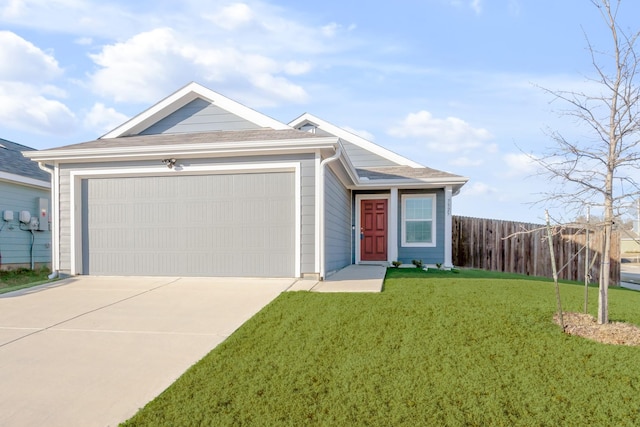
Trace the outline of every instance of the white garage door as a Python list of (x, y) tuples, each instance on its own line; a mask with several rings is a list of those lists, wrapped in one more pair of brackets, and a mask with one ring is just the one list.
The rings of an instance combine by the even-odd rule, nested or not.
[(95, 275), (209, 276), (282, 277), (293, 277), (295, 273), (295, 207), (294, 174), (290, 172), (257, 173), (183, 176), (108, 178), (94, 178), (83, 180), (83, 273)]

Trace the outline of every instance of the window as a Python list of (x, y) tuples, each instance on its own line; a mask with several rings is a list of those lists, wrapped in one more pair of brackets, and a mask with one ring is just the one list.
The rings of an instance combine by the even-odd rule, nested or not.
[(411, 194), (407, 195), (402, 195), (402, 246), (426, 247), (435, 245), (435, 195)]

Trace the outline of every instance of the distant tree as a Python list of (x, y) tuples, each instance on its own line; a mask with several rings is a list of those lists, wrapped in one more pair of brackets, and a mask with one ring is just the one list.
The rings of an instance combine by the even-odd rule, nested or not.
[(640, 32), (630, 33), (620, 28), (617, 21), (621, 0), (590, 0), (600, 13), (607, 28), (611, 44), (608, 51), (600, 51), (593, 46), (586, 35), (587, 45), (596, 77), (588, 78), (590, 83), (584, 91), (559, 91), (542, 88), (556, 99), (567, 103), (569, 108), (561, 113), (575, 120), (589, 136), (579, 141), (568, 140), (558, 131), (549, 132), (554, 144), (543, 156), (533, 158), (541, 165), (545, 175), (561, 185), (545, 193), (545, 201), (560, 201), (566, 207), (573, 207), (578, 212), (583, 212), (587, 205), (600, 207), (602, 211), (600, 226), (604, 235), (604, 246), (601, 258), (597, 322), (601, 324), (608, 323), (608, 289), (610, 277), (610, 263), (612, 227), (619, 216), (638, 197), (640, 188), (635, 178), (640, 168), (640, 92), (638, 77), (640, 61), (636, 52), (636, 45)]

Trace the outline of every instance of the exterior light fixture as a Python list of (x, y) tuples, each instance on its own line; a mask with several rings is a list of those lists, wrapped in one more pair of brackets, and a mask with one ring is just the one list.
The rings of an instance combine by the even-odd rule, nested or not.
[(167, 159), (163, 159), (162, 162), (164, 164), (170, 169), (172, 169), (174, 166), (177, 160), (174, 158), (169, 158)]

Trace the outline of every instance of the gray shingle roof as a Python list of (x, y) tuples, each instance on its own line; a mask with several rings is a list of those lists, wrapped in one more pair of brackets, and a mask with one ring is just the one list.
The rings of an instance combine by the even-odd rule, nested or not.
[(93, 149), (127, 147), (136, 147), (189, 144), (210, 143), (264, 141), (270, 141), (315, 138), (320, 137), (311, 133), (291, 129), (283, 130), (276, 130), (268, 128), (253, 130), (223, 131), (192, 133), (161, 134), (151, 135), (141, 135), (102, 139), (64, 146), (55, 148), (47, 151), (82, 149)]
[(420, 168), (415, 168), (408, 166), (393, 166), (389, 167), (378, 167), (358, 168), (357, 172), (360, 178), (366, 178), (373, 181), (378, 180), (409, 179), (415, 179), (419, 180), (424, 179), (463, 179), (462, 176), (426, 167)]
[(33, 151), (34, 149), (23, 145), (6, 140), (0, 138), (0, 172), (4, 172), (34, 179), (42, 181), (49, 182), (51, 178), (49, 174), (39, 168), (36, 162), (26, 158), (22, 155), (21, 151)]

